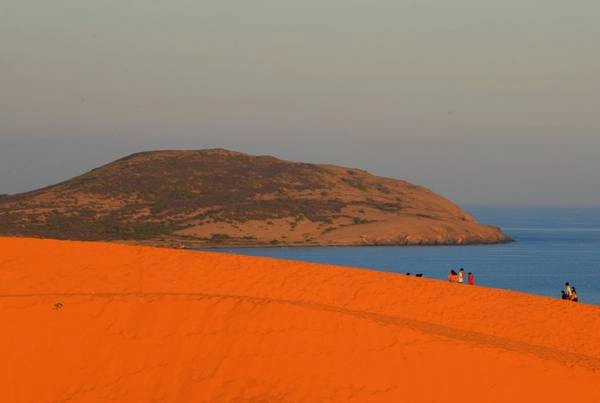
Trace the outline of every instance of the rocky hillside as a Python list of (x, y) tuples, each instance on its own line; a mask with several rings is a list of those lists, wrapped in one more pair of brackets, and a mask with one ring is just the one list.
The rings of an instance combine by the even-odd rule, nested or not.
[(32, 192), (0, 198), (0, 234), (34, 236), (64, 239), (133, 241), (158, 245), (183, 246), (230, 245), (419, 245), (492, 243), (509, 241), (498, 228), (482, 225), (450, 201), (424, 188), (399, 180), (377, 177), (358, 169), (283, 161), (269, 156), (254, 156), (220, 149), (195, 151), (162, 151), (134, 154), (65, 182)]

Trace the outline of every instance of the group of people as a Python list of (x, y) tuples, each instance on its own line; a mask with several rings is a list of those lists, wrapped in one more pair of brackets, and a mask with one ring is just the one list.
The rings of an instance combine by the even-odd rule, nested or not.
[(566, 281), (564, 290), (561, 291), (563, 300), (567, 300), (575, 302), (578, 302), (578, 298), (576, 290), (574, 286), (570, 285), (570, 283)]
[[(463, 283), (465, 282), (465, 275), (464, 268), (460, 268), (458, 272), (454, 271), (456, 270), (451, 270), (448, 276), (448, 279), (450, 282)], [(474, 275), (470, 272), (468, 272), (467, 277), (467, 283), (470, 285), (474, 285)]]
[[(574, 286), (570, 285), (570, 283), (566, 281), (564, 289), (561, 292), (563, 301), (564, 300), (575, 302), (579, 302), (577, 292)], [(459, 268), (458, 272), (454, 270), (451, 270), (448, 275), (448, 281), (455, 283), (461, 283), (461, 284), (465, 282), (465, 273), (464, 268)], [(466, 277), (468, 285), (474, 285), (474, 275), (470, 272), (468, 272)], [(407, 275), (411, 275), (408, 272)]]

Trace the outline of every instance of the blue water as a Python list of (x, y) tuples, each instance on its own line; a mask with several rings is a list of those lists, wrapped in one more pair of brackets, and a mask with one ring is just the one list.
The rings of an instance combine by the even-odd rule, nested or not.
[(500, 226), (515, 242), (501, 245), (415, 247), (324, 247), (262, 248), (235, 248), (220, 250), (238, 254), (299, 260), (365, 268), (398, 273), (424, 273), (425, 277), (445, 279), (449, 270), (461, 267), (474, 273), (477, 284), (488, 286), (522, 291), (558, 298), (565, 282), (569, 281), (576, 287), (581, 301), (600, 305), (600, 208), (514, 208), (470, 207), (468, 211), (484, 223)]

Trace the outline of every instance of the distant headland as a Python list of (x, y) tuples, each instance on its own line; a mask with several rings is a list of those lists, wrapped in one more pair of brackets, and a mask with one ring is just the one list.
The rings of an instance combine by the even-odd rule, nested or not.
[(498, 243), (511, 241), (499, 228), (481, 224), (455, 204), (423, 187), (399, 180), (374, 176), (360, 169), (285, 161), (269, 156), (256, 156), (220, 149), (192, 151), (157, 151), (134, 154), (62, 183), (27, 193), (0, 197), (0, 234), (78, 240), (122, 241), (165, 246), (192, 247), (221, 246), (418, 245), (453, 245)]

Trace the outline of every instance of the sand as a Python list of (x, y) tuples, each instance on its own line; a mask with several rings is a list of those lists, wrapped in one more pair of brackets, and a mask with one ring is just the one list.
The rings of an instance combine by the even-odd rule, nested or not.
[(6, 402), (108, 401), (129, 402), (505, 402), (600, 402), (600, 307), (500, 290), (370, 271), (279, 260), (109, 244), (9, 238), (0, 238), (0, 314), (3, 324), (0, 334), (0, 389)]

